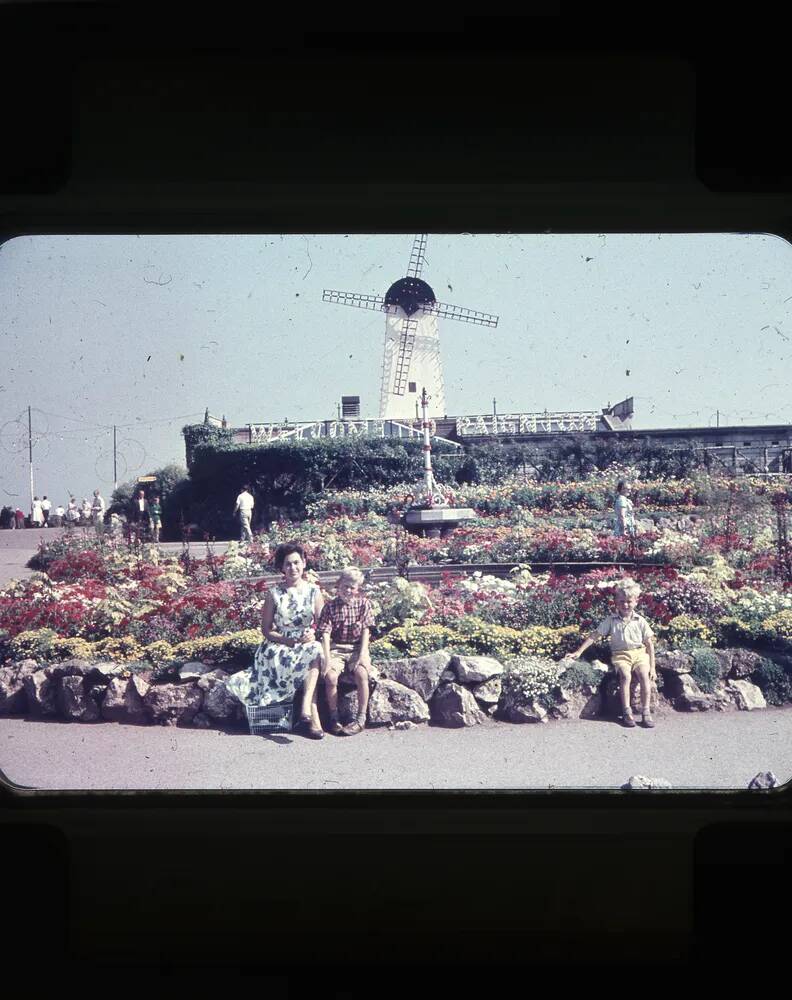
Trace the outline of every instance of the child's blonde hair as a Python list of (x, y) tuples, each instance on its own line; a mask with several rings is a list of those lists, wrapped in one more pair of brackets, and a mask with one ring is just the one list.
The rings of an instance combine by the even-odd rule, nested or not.
[(363, 573), (359, 568), (352, 566), (343, 568), (338, 579), (339, 584), (344, 580), (359, 586), (363, 583), (365, 578)]
[(641, 593), (641, 587), (636, 581), (630, 578), (626, 578), (619, 581), (616, 585), (614, 590), (614, 594), (622, 594), (629, 599), (639, 597)]

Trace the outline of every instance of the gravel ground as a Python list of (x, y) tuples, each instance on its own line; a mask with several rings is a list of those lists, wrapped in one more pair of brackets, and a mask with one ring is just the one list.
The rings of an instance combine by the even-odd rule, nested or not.
[(52, 790), (116, 789), (533, 789), (562, 788), (616, 788), (635, 774), (669, 780), (674, 788), (745, 788), (756, 772), (772, 770), (782, 782), (792, 777), (792, 708), (771, 708), (749, 712), (669, 713), (659, 718), (655, 730), (626, 730), (614, 722), (569, 720), (543, 724), (512, 725), (491, 720), (470, 729), (454, 730), (425, 726), (406, 731), (371, 729), (354, 738), (326, 737), (321, 743), (296, 736), (252, 737), (246, 733), (100, 723), (85, 724), (15, 718), (0, 718), (0, 769), (7, 780), (19, 786)]

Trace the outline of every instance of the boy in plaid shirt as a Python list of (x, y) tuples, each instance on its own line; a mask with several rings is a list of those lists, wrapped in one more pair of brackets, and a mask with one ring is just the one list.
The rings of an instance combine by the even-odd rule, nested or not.
[[(364, 578), (362, 572), (354, 567), (347, 567), (342, 572), (337, 583), (337, 596), (323, 606), (317, 629), (317, 638), (322, 642), (323, 656), (322, 676), (331, 717), (330, 732), (339, 735), (356, 735), (364, 729), (369, 698), (369, 671), (371, 667), (369, 655), (369, 631), (374, 622), (373, 612), (369, 601), (358, 592)], [(358, 709), (356, 720), (342, 728), (338, 718), (338, 680), (341, 673), (354, 680), (357, 689)]]

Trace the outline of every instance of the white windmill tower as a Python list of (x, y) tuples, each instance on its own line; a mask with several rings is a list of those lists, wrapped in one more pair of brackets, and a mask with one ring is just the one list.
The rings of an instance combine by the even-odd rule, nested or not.
[(497, 327), (499, 317), (465, 308), (438, 302), (432, 289), (420, 276), (424, 267), (427, 233), (415, 236), (406, 276), (393, 283), (383, 297), (324, 289), (323, 301), (386, 312), (386, 322), (379, 416), (383, 419), (415, 419), (423, 389), (431, 399), (430, 417), (442, 417), (445, 413), (445, 400), (437, 317), (492, 327)]

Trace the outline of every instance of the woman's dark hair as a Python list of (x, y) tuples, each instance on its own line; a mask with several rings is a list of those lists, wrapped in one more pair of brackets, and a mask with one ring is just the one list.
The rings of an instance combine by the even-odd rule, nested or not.
[(297, 553), (305, 564), (306, 558), (305, 552), (301, 544), (297, 543), (282, 543), (276, 549), (274, 560), (275, 566), (279, 571), (283, 571), (283, 565), (287, 556)]
[(616, 488), (616, 492), (620, 494), (624, 490), (626, 485), (625, 481), (619, 481), (617, 484)]

